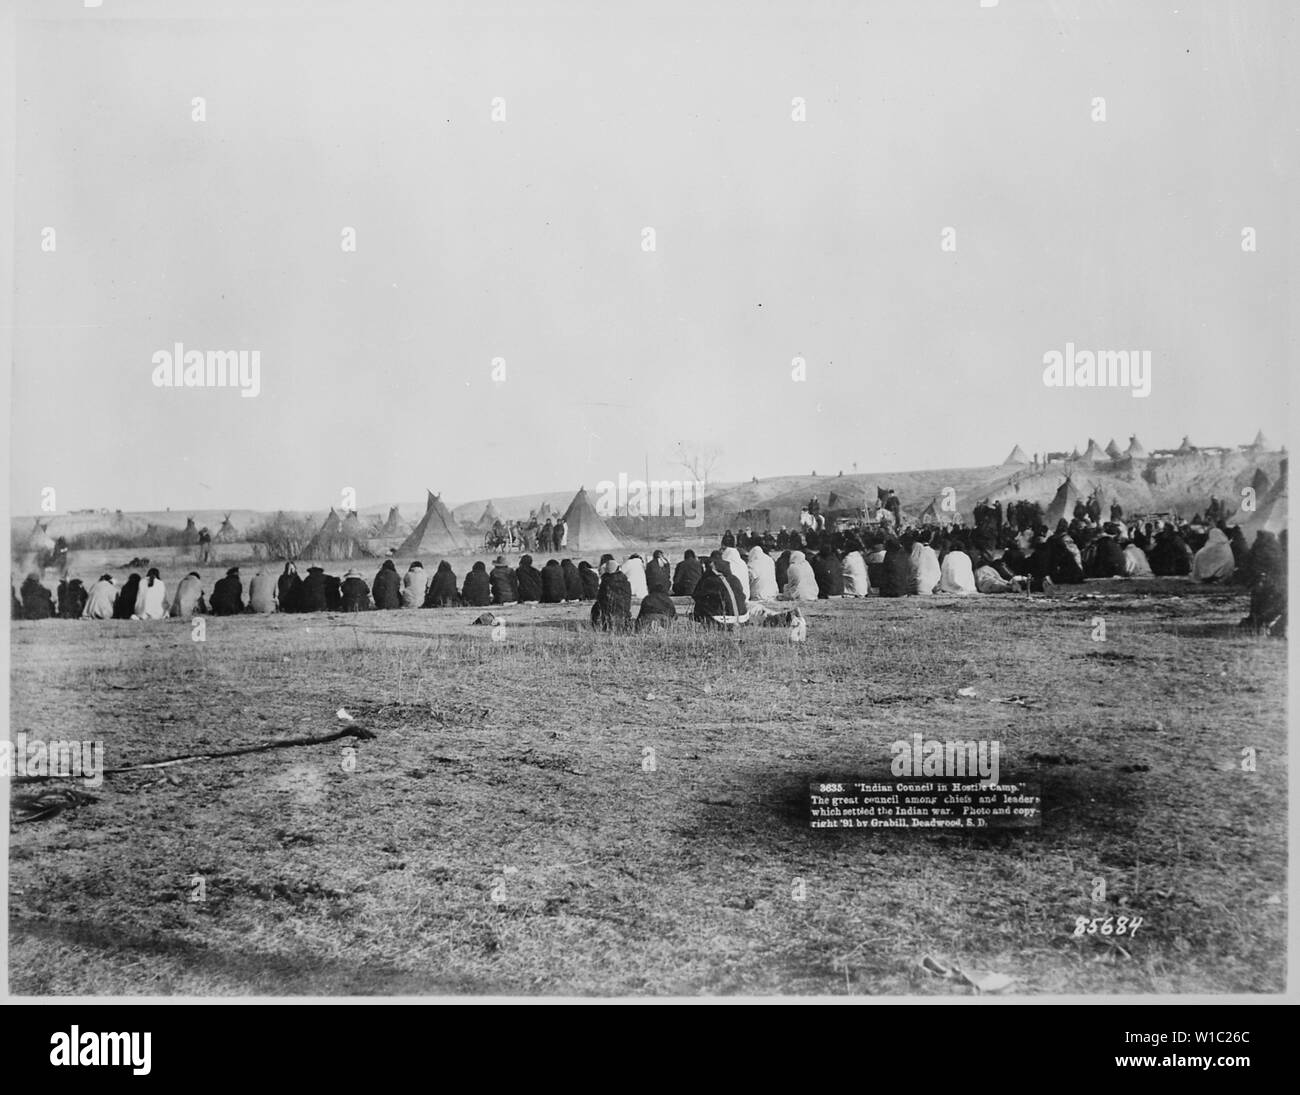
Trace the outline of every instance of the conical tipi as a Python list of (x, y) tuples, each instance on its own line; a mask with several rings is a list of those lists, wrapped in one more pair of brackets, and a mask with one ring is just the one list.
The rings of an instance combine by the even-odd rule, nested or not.
[(17, 547), (19, 551), (25, 553), (36, 553), (52, 550), (56, 544), (47, 531), (49, 522), (43, 522), (39, 519), (35, 519), (33, 527)]
[(485, 532), (491, 530), (496, 522), (502, 519), (493, 502), (490, 499), (482, 514), (474, 526), (477, 530)]
[(1126, 451), (1127, 456), (1134, 459), (1146, 458), (1147, 452), (1138, 439), (1136, 435), (1131, 435), (1130, 442)]
[(199, 535), (197, 527), (193, 516), (188, 516), (183, 533), (184, 542), (188, 544), (194, 544), (198, 542)]
[(1104, 451), (1112, 460), (1120, 458), (1124, 453), (1118, 446), (1113, 437), (1108, 443)]
[(1106, 459), (1106, 454), (1097, 444), (1094, 439), (1089, 438), (1088, 445), (1081, 459), (1088, 462), (1099, 462)]
[(1004, 467), (1006, 465), (1029, 464), (1030, 460), (1021, 447), (1017, 443), (1011, 452), (1003, 462)]
[(621, 541), (607, 526), (591, 503), (584, 488), (580, 488), (565, 512), (563, 519), (567, 529), (566, 548), (583, 552), (608, 551), (622, 547)]
[(317, 559), (334, 560), (355, 558), (363, 554), (358, 543), (351, 537), (344, 533), (342, 524), (335, 510), (331, 508), (327, 517), (320, 528), (303, 550), (301, 557), (305, 559)]
[(395, 505), (390, 508), (387, 519), (380, 528), (378, 534), (381, 536), (394, 536), (400, 533), (401, 529), (401, 521), (399, 507)]
[(1068, 459), (1071, 461), (1078, 461), (1082, 458), (1077, 446), (1072, 451)]
[(1063, 518), (1068, 522), (1073, 518), (1074, 508), (1079, 499), (1079, 493), (1068, 476), (1058, 489), (1046, 512), (1046, 522), (1050, 530)]
[(423, 517), (399, 548), (397, 554), (404, 557), (417, 556), (437, 556), (470, 551), (470, 544), (439, 496), (428, 490), (426, 511)]
[(213, 538), (213, 541), (219, 543), (229, 543), (238, 541), (239, 537), (237, 532), (230, 520), (230, 513), (227, 512), (224, 517), (223, 522), (221, 527)]
[(1273, 451), (1274, 447), (1271, 441), (1269, 441), (1260, 429), (1257, 433), (1254, 440), (1249, 447), (1254, 451), (1263, 452)]
[(1185, 434), (1179, 447), (1176, 451), (1176, 455), (1188, 455), (1193, 454), (1197, 451), (1195, 447), (1191, 445), (1188, 436)]

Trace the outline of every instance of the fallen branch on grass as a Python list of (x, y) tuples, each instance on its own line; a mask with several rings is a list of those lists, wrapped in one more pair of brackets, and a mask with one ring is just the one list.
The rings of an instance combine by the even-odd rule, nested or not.
[[(178, 764), (265, 752), (277, 749), (324, 744), (344, 738), (354, 738), (360, 740), (373, 740), (376, 736), (373, 732), (357, 727), (349, 726), (329, 734), (286, 739), (233, 749), (196, 754), (186, 754), (133, 765), (104, 769), (102, 775), (107, 776), (138, 771), (163, 768)], [(14, 783), (33, 783), (66, 778), (62, 776), (32, 775), (12, 778)]]

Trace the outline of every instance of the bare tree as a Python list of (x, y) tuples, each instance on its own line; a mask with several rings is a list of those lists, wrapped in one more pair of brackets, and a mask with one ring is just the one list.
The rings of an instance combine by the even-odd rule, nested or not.
[(677, 463), (691, 474), (694, 479), (707, 486), (713, 469), (723, 453), (721, 449), (715, 446), (693, 441), (678, 441), (676, 447)]

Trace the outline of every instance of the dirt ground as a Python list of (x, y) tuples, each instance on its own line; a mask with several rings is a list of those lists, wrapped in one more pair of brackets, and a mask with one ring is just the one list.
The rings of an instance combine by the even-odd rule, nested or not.
[[(611, 637), (586, 630), (587, 605), (507, 608), (503, 642), (468, 609), (208, 619), (201, 643), (186, 622), (12, 623), (12, 735), (102, 740), (110, 767), (341, 729), (340, 707), (375, 736), (109, 776), (87, 804), (10, 829), (10, 989), (13, 994), (386, 995), (962, 994), (974, 991), (921, 970), (923, 955), (1012, 977), (1010, 993), (1267, 993), (1284, 991), (1286, 902), (1286, 645), (1237, 631), (1246, 596), (1177, 580), (1091, 582), (1051, 598), (1017, 596), (821, 602), (811, 606), (805, 644), (776, 629), (709, 634), (684, 624), (665, 634)], [(811, 830), (807, 784), (817, 777), (887, 774), (891, 743), (919, 731), (928, 738), (1000, 740), (1003, 770), (1042, 782), (1043, 822), (1039, 829), (969, 833)], [(1133, 937), (1074, 936), (1079, 915), (1142, 916)]]

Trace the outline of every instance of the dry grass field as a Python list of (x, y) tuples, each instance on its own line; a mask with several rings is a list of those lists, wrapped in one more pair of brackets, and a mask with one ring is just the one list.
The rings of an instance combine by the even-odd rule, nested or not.
[[(466, 609), (210, 619), (201, 643), (181, 621), (13, 623), (11, 734), (103, 740), (110, 767), (338, 729), (342, 706), (374, 739), (285, 749), (110, 776), (83, 807), (10, 828), (10, 991), (15, 994), (941, 995), (974, 991), (921, 970), (924, 954), (1013, 977), (1010, 993), (1270, 993), (1284, 990), (1286, 893), (1286, 644), (1239, 633), (1245, 595), (1177, 580), (1092, 582), (1049, 598), (1022, 596), (821, 602), (810, 607), (806, 644), (773, 629), (709, 634), (683, 623), (667, 634), (609, 637), (586, 629), (587, 606), (511, 607), (501, 643)], [(890, 743), (919, 731), (928, 738), (1000, 740), (1003, 772), (1041, 780), (1044, 815), (1040, 829), (957, 834), (810, 830), (809, 779), (887, 773)], [(1136, 937), (1073, 936), (1076, 915), (1141, 915)], [(1242, 748), (1256, 749), (1257, 771), (1242, 771)], [(1106, 641), (1092, 641), (1094, 616), (1106, 620)], [(1092, 902), (1094, 878), (1106, 880), (1106, 901)]]

